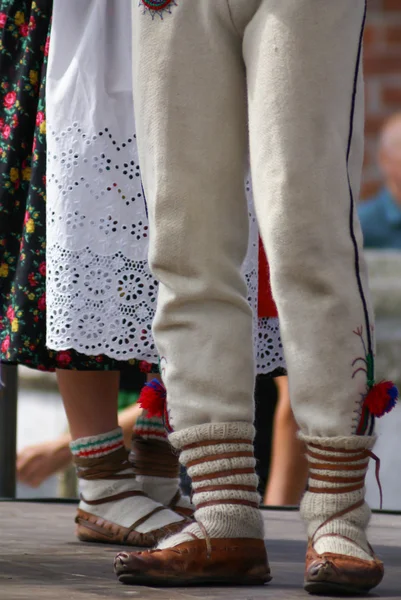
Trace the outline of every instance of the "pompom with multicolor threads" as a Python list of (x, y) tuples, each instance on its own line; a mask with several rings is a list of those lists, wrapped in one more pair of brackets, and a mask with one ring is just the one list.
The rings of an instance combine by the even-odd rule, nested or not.
[(398, 390), (392, 381), (382, 381), (372, 386), (365, 398), (364, 403), (364, 407), (367, 408), (372, 415), (379, 418), (393, 409), (396, 404), (398, 397)]
[(157, 11), (165, 9), (172, 1), (173, 0), (142, 0), (142, 2), (145, 6), (151, 10)]
[(172, 7), (177, 6), (176, 0), (139, 0), (139, 6), (143, 7), (145, 13), (149, 12), (153, 20), (157, 14), (162, 21), (165, 14), (171, 14)]
[(157, 379), (153, 379), (143, 387), (138, 400), (138, 404), (145, 410), (147, 411), (148, 417), (163, 417), (165, 412), (166, 402), (166, 390), (163, 384)]

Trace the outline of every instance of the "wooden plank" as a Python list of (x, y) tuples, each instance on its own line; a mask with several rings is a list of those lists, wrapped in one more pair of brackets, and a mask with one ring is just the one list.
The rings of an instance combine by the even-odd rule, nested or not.
[[(118, 583), (112, 571), (113, 558), (119, 547), (80, 543), (74, 539), (73, 529), (74, 505), (2, 502), (0, 506), (0, 600), (100, 600), (108, 597), (113, 600), (135, 598), (161, 600), (239, 600), (284, 599), (289, 600), (307, 597), (302, 588), (303, 561), (305, 548), (304, 529), (297, 512), (263, 511), (268, 539), (267, 543), (274, 579), (269, 586), (253, 588), (195, 588), (161, 589), (125, 586)], [(401, 563), (401, 516), (373, 515), (371, 531), (371, 540), (380, 556), (384, 558), (386, 565), (386, 579), (377, 591), (379, 595), (388, 599), (400, 599)]]

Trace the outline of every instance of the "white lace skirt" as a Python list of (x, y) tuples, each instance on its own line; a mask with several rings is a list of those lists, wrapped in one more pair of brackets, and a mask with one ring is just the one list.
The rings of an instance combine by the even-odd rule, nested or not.
[[(157, 293), (157, 283), (150, 272), (147, 263), (149, 232), (138, 160), (132, 99), (131, 56), (131, 0), (54, 0), (53, 16), (46, 93), (48, 159), (47, 164), (47, 345), (54, 350), (73, 349), (87, 355), (104, 355), (119, 360), (138, 359), (157, 363), (157, 352), (151, 332)], [(250, 239), (248, 253), (244, 265), (244, 273), (248, 286), (248, 297), (255, 314), (254, 336), (257, 371), (265, 374), (284, 366), (278, 319), (257, 319), (258, 271), (258, 231), (252, 205), (251, 183), (246, 182), (250, 216)]]

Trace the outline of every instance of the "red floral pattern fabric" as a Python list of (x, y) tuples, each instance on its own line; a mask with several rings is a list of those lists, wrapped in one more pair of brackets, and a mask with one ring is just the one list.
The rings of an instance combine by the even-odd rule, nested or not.
[(89, 357), (72, 350), (57, 352), (46, 349), (46, 136), (45, 81), (50, 35), (52, 0), (0, 0), (0, 239), (0, 358), (1, 362), (22, 364), (42, 370), (53, 370), (57, 368), (88, 370), (119, 370), (131, 367), (136, 361), (117, 361), (104, 356)]

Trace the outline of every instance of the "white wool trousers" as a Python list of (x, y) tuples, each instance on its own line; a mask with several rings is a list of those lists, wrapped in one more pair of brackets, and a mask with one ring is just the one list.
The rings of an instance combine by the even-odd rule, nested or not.
[(134, 98), (142, 175), (150, 222), (150, 266), (160, 285), (154, 333), (167, 392), (170, 423), (175, 431), (206, 423), (253, 422), (254, 373), (251, 314), (240, 269), (247, 247), (248, 218), (243, 182), (249, 154), (257, 218), (270, 265), (272, 290), (278, 307), (295, 417), (305, 435), (329, 437), (368, 433), (373, 423), (360, 423), (362, 399), (373, 370), (374, 337), (361, 234), (355, 206), (358, 199), (363, 155), (363, 108), (362, 39), (366, 8), (365, 0), (174, 0), (170, 2), (134, 0)]

